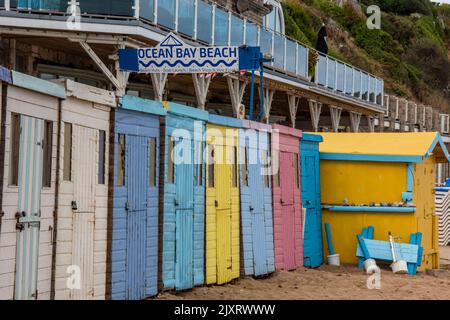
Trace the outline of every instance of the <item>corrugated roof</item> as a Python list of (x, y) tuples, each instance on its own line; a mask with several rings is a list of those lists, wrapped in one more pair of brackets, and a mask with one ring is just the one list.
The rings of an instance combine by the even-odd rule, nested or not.
[(448, 152), (439, 133), (433, 132), (417, 132), (412, 133), (318, 133), (323, 137), (324, 141), (320, 145), (320, 152), (324, 154), (332, 154), (337, 155), (341, 154), (373, 156), (372, 159), (377, 159), (377, 156), (389, 159), (397, 159), (420, 158), (427, 157), (432, 153), (436, 156), (437, 160), (443, 162), (450, 161)]

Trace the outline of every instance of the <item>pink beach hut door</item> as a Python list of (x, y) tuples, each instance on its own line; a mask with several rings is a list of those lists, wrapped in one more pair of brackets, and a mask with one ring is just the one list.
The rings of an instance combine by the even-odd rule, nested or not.
[(296, 268), (295, 255), (295, 211), (294, 204), (295, 206), (294, 195), (294, 158), (292, 153), (284, 152), (280, 152), (280, 175), (281, 201), (281, 225), (283, 238), (282, 240), (284, 263), (284, 270), (292, 270)]

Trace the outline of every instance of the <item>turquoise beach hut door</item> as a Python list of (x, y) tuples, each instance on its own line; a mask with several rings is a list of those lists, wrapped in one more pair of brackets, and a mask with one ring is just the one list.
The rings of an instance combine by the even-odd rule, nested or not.
[[(192, 162), (193, 156), (193, 144), (191, 140), (179, 138), (175, 145), (180, 148), (181, 152), (189, 152), (190, 154), (186, 159), (188, 163), (184, 163), (185, 161), (175, 161), (175, 171), (174, 169), (176, 191), (175, 198), (176, 228), (176, 269), (175, 286), (177, 290), (182, 290), (194, 287), (193, 263), (194, 257), (194, 189), (194, 166)], [(185, 156), (180, 153), (180, 160)]]
[(145, 289), (145, 260), (146, 255), (147, 211), (147, 195), (149, 160), (149, 139), (143, 136), (126, 135), (126, 169), (127, 201), (125, 207), (127, 218), (127, 231), (126, 286), (127, 290), (126, 299), (130, 300), (141, 299), (146, 296)]
[(15, 284), (15, 299), (19, 300), (37, 299), (37, 284), (39, 249), (39, 237), (41, 217), (40, 209), (41, 205), (42, 173), (43, 150), (44, 128), (44, 120), (34, 118), (22, 115), (20, 122), (20, 138), (19, 173), (18, 179), (19, 197), (17, 217), (16, 271)]
[(307, 137), (305, 134), (301, 143), (301, 151), (302, 159), (301, 163), (302, 175), (302, 200), (303, 206), (306, 210), (304, 238), (304, 266), (312, 268), (319, 267), (323, 262), (322, 235), (321, 199), (320, 192), (320, 176), (319, 151), (318, 142), (306, 141)]

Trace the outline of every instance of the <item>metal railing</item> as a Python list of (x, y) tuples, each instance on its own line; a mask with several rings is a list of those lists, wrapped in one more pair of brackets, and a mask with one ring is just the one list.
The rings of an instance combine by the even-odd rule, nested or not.
[[(123, 0), (119, 1), (109, 0), (78, 0), (81, 16), (89, 16), (102, 15), (127, 18), (140, 20), (180, 34), (199, 42), (209, 45), (260, 46), (262, 51), (272, 55), (274, 61), (266, 64), (267, 67), (286, 74), (313, 82), (319, 86), (331, 91), (369, 103), (380, 107), (384, 107), (384, 84), (383, 80), (371, 74), (324, 54), (320, 53), (309, 47), (272, 30), (267, 29), (215, 4), (201, 0)], [(75, 2), (75, 0), (0, 0), (0, 8), (13, 10), (33, 12), (51, 12), (63, 14), (67, 12), (67, 6)], [(314, 62), (316, 66), (310, 69)]]

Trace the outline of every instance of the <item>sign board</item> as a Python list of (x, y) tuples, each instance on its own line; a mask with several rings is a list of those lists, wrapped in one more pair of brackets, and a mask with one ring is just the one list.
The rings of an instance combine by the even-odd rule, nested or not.
[(12, 83), (11, 73), (10, 70), (2, 66), (0, 66), (0, 81), (3, 81), (8, 83)]
[[(252, 59), (249, 55), (250, 49), (233, 46), (192, 46), (187, 44), (181, 39), (172, 33), (169, 33), (157, 46), (150, 48), (128, 49), (123, 49), (119, 50), (119, 54), (120, 70), (143, 73), (222, 73), (235, 72), (241, 70), (251, 70), (250, 63)], [(250, 47), (254, 49), (257, 47)]]

